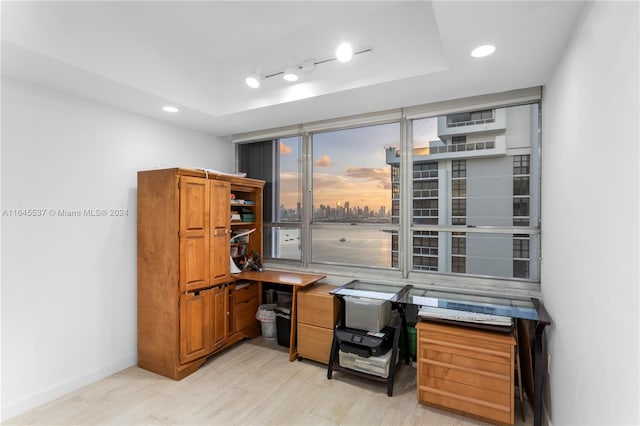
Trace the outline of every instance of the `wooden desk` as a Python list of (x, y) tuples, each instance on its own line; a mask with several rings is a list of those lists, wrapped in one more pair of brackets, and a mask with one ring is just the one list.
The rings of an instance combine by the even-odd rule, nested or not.
[(298, 289), (307, 287), (326, 277), (325, 275), (303, 273), (288, 271), (267, 271), (263, 272), (251, 271), (245, 271), (238, 274), (233, 274), (234, 278), (254, 281), (259, 283), (260, 297), (262, 297), (262, 282), (277, 284), (288, 285), (292, 287), (293, 292), (292, 296), (290, 340), (289, 351), (289, 361), (294, 361), (297, 357), (296, 337), (297, 325), (297, 295)]

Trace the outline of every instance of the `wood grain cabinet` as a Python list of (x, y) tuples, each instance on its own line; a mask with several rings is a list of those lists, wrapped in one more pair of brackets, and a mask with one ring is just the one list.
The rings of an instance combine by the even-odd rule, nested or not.
[(325, 284), (319, 284), (297, 292), (297, 349), (299, 358), (306, 358), (323, 363), (328, 365), (333, 337), (333, 332), (339, 310), (338, 301), (335, 296), (328, 293), (336, 287)]
[(418, 360), (417, 375), (417, 394), (419, 402), (464, 413), (481, 419), (503, 424), (514, 424), (514, 355), (515, 339), (512, 334), (470, 328), (462, 326), (440, 324), (422, 321), (415, 325), (418, 331), (417, 356)]
[(175, 379), (181, 379), (194, 371), (205, 362), (208, 356), (245, 338), (257, 336), (256, 320), (249, 318), (248, 312), (255, 307), (254, 316), (258, 305), (258, 284), (249, 285), (239, 291), (235, 291), (235, 280), (230, 273), (231, 201), (233, 191), (238, 191), (255, 206), (255, 214), (250, 225), (256, 229), (247, 244), (257, 251), (262, 250), (262, 181), (187, 169), (176, 168), (138, 172), (137, 230), (138, 270), (138, 366)]

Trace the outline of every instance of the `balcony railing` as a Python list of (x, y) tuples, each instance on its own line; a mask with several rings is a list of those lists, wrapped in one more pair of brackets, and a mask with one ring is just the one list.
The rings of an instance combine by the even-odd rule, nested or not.
[(428, 154), (438, 154), (458, 152), (491, 149), (495, 148), (495, 141), (488, 141), (484, 142), (475, 142), (465, 143), (446, 145), (431, 147)]
[[(425, 157), (430, 155), (452, 153), (468, 151), (475, 151), (493, 149), (496, 147), (495, 141), (487, 141), (483, 142), (473, 142), (435, 146), (417, 148), (413, 150), (413, 157)], [(400, 150), (394, 147), (387, 147), (387, 162), (389, 163), (393, 162), (393, 158), (400, 158)]]
[(449, 128), (465, 126), (473, 125), (486, 124), (495, 122), (495, 118), (488, 118), (484, 119), (472, 120), (468, 121), (456, 122), (447, 123), (447, 127)]

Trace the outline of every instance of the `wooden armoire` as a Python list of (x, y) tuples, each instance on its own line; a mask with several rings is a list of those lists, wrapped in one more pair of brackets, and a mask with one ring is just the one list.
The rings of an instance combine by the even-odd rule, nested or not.
[(257, 337), (260, 333), (259, 323), (255, 318), (261, 297), (258, 283), (238, 281), (230, 272), (230, 239), (236, 230), (256, 229), (241, 241), (244, 253), (262, 252), (262, 199), (263, 181), (192, 169), (171, 168), (138, 172), (137, 233), (138, 317), (138, 366), (177, 380), (181, 379), (195, 371), (206, 361), (207, 357), (243, 339)]

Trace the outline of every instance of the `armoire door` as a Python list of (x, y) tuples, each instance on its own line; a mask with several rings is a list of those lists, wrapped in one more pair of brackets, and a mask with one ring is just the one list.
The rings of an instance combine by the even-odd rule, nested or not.
[(228, 324), (229, 320), (229, 309), (228, 300), (229, 288), (227, 284), (211, 289), (211, 302), (212, 306), (211, 315), (211, 331), (212, 345), (213, 349), (224, 344), (229, 334), (228, 332), (229, 328)]
[(184, 363), (192, 361), (208, 354), (212, 349), (211, 338), (211, 290), (207, 290), (197, 293), (188, 293), (180, 296), (180, 362)]
[(210, 187), (208, 179), (181, 176), (179, 182), (179, 213), (180, 221), (179, 225), (180, 265), (180, 291), (189, 291), (210, 285)]
[(211, 284), (228, 282), (230, 275), (230, 186), (229, 182), (212, 180), (211, 183), (210, 207), (210, 227), (211, 231), (210, 244), (210, 266)]

